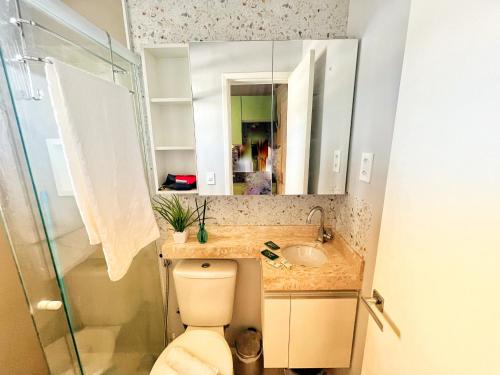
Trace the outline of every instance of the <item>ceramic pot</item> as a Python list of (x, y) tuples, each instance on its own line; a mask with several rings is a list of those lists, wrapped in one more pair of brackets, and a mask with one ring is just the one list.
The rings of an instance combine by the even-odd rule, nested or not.
[(186, 230), (182, 231), (184, 232), (174, 232), (173, 234), (174, 242), (177, 243), (186, 243), (188, 238), (189, 232)]

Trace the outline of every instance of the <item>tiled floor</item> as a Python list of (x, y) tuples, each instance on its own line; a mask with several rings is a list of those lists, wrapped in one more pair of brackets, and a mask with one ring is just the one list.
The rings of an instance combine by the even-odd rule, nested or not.
[[(267, 368), (268, 369), (263, 369), (263, 371), (262, 375), (300, 375), (304, 374), (305, 375), (313, 374), (315, 375), (319, 373), (311, 369), (312, 370), (299, 370), (304, 372), (296, 372), (289, 369)], [(236, 361), (238, 360), (234, 352), (234, 348), (232, 348), (233, 357), (234, 371), (234, 375), (242, 375), (238, 373), (237, 368)], [(327, 372), (326, 370), (322, 370), (325, 372), (321, 372), (321, 375), (326, 375), (331, 374), (331, 372)]]
[[(264, 369), (263, 375), (297, 375), (300, 373), (296, 372), (295, 372), (289, 369)], [(328, 374), (325, 369), (324, 371), (320, 373), (326, 375)], [(312, 371), (309, 373), (313, 374), (313, 373), (317, 374), (318, 373), (313, 370), (309, 370)]]
[[(263, 371), (263, 375), (296, 375), (297, 373), (289, 369), (278, 369), (275, 368), (271, 369), (264, 369)], [(235, 375), (240, 375), (236, 373), (235, 371)], [(325, 371), (325, 375), (327, 374)]]

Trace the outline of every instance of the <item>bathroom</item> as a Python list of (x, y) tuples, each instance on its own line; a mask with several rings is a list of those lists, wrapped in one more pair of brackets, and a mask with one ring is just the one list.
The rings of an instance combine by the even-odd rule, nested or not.
[[(162, 0), (0, 0), (0, 209), (1, 304), (0, 319), (0, 374), (334, 374), (338, 375), (499, 374), (499, 290), (500, 133), (498, 104), (500, 84), (500, 5), (497, 1), (353, 0), (196, 0), (184, 1)], [(92, 204), (82, 204), (85, 189), (74, 181), (78, 178), (99, 187), (103, 226), (93, 224)], [(172, 203), (192, 213), (188, 229), (166, 223)], [(204, 370), (173, 369), (187, 364), (199, 364)], [(245, 355), (244, 339), (253, 340), (252, 354)], [(139, 238), (142, 246), (131, 247), (128, 238)], [(89, 175), (78, 175), (81, 166), (91, 168)], [(87, 137), (85, 142), (73, 142), (76, 134)], [(106, 112), (119, 120), (106, 122)], [(66, 73), (74, 84), (63, 81)]]

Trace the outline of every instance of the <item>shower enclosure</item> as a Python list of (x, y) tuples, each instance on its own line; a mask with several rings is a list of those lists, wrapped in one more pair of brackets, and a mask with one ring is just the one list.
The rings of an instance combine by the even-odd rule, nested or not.
[[(127, 87), (134, 93), (137, 130), (141, 139), (147, 139), (143, 122), (139, 58), (60, 2), (38, 0), (0, 1), (0, 54), (2, 66), (0, 70), (0, 189), (1, 224), (8, 230), (11, 249), (14, 255), (35, 326), (51, 374), (148, 374), (156, 358), (164, 347), (163, 301), (157, 252), (154, 243), (141, 250), (125, 277), (116, 283), (109, 280), (101, 247), (90, 244), (73, 195), (46, 85), (44, 58), (50, 56)], [(142, 144), (145, 166), (150, 165), (144, 143)]]

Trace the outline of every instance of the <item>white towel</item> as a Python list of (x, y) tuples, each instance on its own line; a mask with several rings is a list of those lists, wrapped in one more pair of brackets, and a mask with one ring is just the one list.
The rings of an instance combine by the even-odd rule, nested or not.
[(167, 364), (165, 363), (157, 363), (159, 364), (155, 364), (154, 368), (152, 370), (149, 375), (181, 375)]
[(50, 95), (71, 178), (76, 201), (91, 244), (101, 243), (108, 267), (108, 273), (111, 280), (117, 280), (124, 276), (134, 257), (141, 249), (160, 236), (151, 206), (143, 168), (135, 122), (132, 99), (128, 89), (51, 58), (52, 64), (46, 64), (46, 73)]
[(181, 375), (217, 375), (218, 369), (203, 362), (182, 348), (177, 346), (169, 348), (168, 354), (166, 358), (166, 362), (170, 367), (176, 371)]

